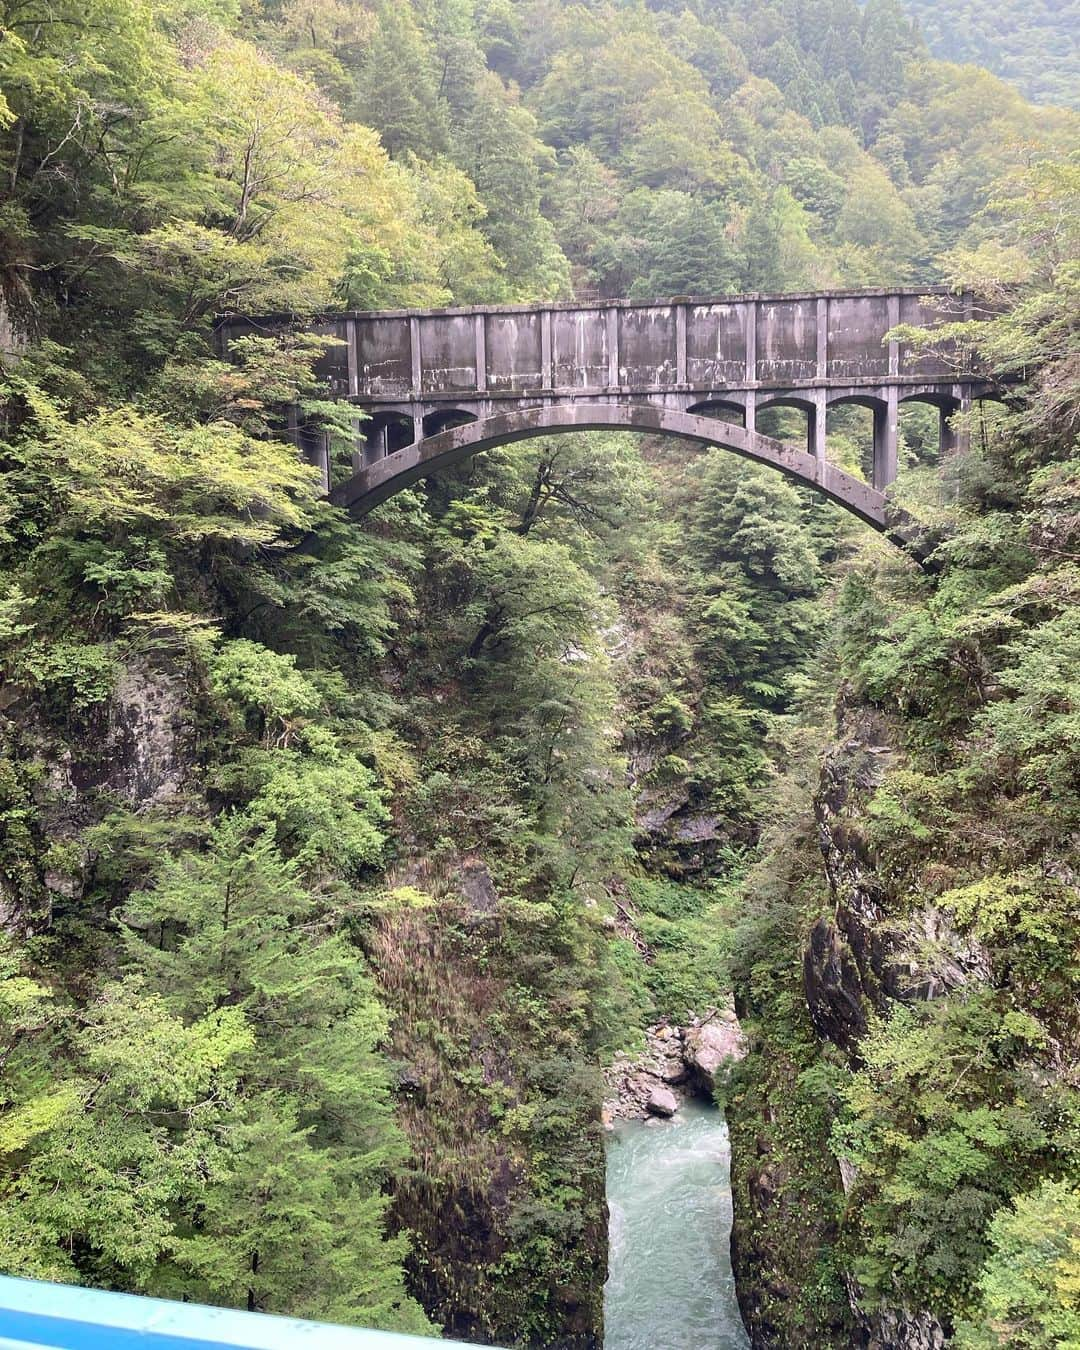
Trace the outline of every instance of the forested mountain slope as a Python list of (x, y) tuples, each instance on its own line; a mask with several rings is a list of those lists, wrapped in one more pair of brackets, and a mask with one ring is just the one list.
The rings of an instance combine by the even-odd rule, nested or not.
[[(79, 0), (0, 7), (0, 336), (3, 340), (0, 626), (0, 1268), (28, 1275), (529, 1346), (597, 1346), (606, 1255), (599, 1065), (659, 1016), (681, 1021), (734, 992), (756, 1048), (731, 1090), (741, 1291), (755, 1345), (821, 1346), (955, 1334), (958, 1344), (1050, 1346), (1075, 1335), (1075, 979), (1076, 807), (1076, 115), (1036, 108), (987, 72), (935, 62), (891, 0), (663, 8), (490, 0), (404, 3)], [(978, 418), (969, 456), (941, 467), (918, 419), (904, 419), (910, 508), (925, 522), (935, 570), (922, 575), (837, 510), (731, 458), (628, 437), (582, 435), (491, 452), (392, 501), (361, 528), (328, 506), (282, 431), (288, 403), (335, 434), (335, 472), (346, 472), (351, 425), (310, 374), (318, 343), (246, 338), (224, 361), (210, 343), (214, 314), (561, 297), (924, 282), (945, 277), (1018, 299), (1015, 316), (964, 337), (1020, 382), (1007, 411)], [(844, 413), (829, 443), (857, 473), (867, 434), (858, 412)]]
[(1034, 3), (1018, 4), (1013, 0), (977, 5), (954, 0), (939, 4), (925, 0), (905, 0), (905, 11), (916, 21), (933, 54), (947, 60), (979, 65), (1009, 81), (1035, 102), (1074, 107), (1080, 102), (1080, 9), (1074, 0), (1038, 0)]
[(733, 3), (715, 8), (493, 3), (473, 7), (385, 5), (369, 14), (370, 34), (342, 25), (336, 11), (301, 6), (268, 13), (264, 37), (288, 66), (309, 72), (346, 113), (376, 127), (394, 158), (447, 156), (474, 181), (485, 216), (478, 225), (505, 264), (502, 274), (474, 274), (456, 290), (462, 300), (557, 292), (567, 284), (566, 258), (577, 290), (636, 295), (936, 280), (942, 249), (994, 233), (993, 220), (979, 218), (990, 185), (1029, 143), (1061, 142), (1074, 124), (1066, 115), (1029, 108), (1017, 94), (981, 71), (935, 64), (893, 0), (874, 0), (863, 9), (844, 0), (802, 0), (782, 7)]
[[(1023, 398), (981, 426), (975, 449), (936, 473), (937, 576), (857, 562), (834, 595), (833, 629), (815, 655), (811, 685), (835, 699), (824, 756), (813, 705), (795, 711), (788, 764), (775, 789), (772, 824), (745, 885), (749, 910), (736, 959), (735, 986), (768, 1047), (737, 1092), (734, 1153), (748, 1196), (735, 1232), (745, 1265), (758, 1271), (749, 1317), (764, 1344), (843, 1343), (827, 1294), (840, 1269), (857, 1306), (856, 1334), (899, 1346), (1065, 1346), (1080, 1333), (1075, 1287), (1080, 1198), (1076, 1185), (1077, 943), (1076, 534), (1077, 424), (1075, 271), (1078, 178), (1075, 165), (1049, 167), (1026, 177), (1030, 204), (1018, 208), (1036, 272), (1012, 316), (988, 325), (984, 349), (1002, 370), (1032, 370)], [(821, 1205), (821, 1159), (840, 1160), (842, 1185)]]

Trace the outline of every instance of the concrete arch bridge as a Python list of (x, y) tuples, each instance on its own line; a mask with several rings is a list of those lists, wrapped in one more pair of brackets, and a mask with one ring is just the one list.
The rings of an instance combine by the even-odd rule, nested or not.
[[(581, 429), (628, 429), (669, 435), (732, 450), (816, 489), (883, 533), (892, 530), (885, 492), (896, 479), (899, 409), (905, 402), (924, 402), (938, 409), (941, 450), (957, 445), (950, 417), (997, 391), (959, 352), (942, 357), (920, 355), (885, 337), (898, 323), (930, 326), (974, 314), (973, 297), (924, 288), (628, 302), (491, 305), (442, 310), (357, 312), (322, 316), (303, 325), (308, 331), (339, 339), (317, 366), (336, 397), (349, 401), (359, 412), (351, 478), (332, 485), (326, 442), (292, 418), (289, 429), (308, 458), (320, 467), (329, 497), (359, 518), (406, 486), (485, 448), (535, 436)], [(873, 416), (873, 465), (868, 483), (829, 461), (827, 412), (844, 404), (869, 408)], [(806, 445), (785, 443), (757, 432), (758, 413), (777, 406), (800, 409), (806, 418)], [(218, 327), (222, 345), (246, 333), (271, 333), (297, 324), (286, 315), (261, 319), (229, 318)]]

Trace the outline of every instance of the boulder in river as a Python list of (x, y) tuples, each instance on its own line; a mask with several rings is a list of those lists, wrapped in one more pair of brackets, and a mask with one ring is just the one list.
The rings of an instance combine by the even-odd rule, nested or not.
[(673, 1092), (663, 1086), (656, 1086), (651, 1090), (647, 1102), (647, 1109), (653, 1115), (667, 1118), (673, 1116), (678, 1109), (678, 1100)]
[(726, 1010), (719, 1017), (688, 1029), (684, 1041), (684, 1057), (687, 1065), (704, 1088), (713, 1091), (724, 1082), (731, 1065), (745, 1058), (748, 1050), (745, 1036), (733, 1012)]

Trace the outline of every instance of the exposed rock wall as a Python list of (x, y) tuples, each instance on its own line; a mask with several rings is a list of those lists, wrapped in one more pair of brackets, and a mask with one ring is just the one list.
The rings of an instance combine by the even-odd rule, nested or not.
[[(912, 1313), (905, 1309), (896, 1309), (884, 1305), (870, 1313), (860, 1313), (857, 1318), (860, 1350), (942, 1350), (947, 1342), (943, 1329), (937, 1319), (927, 1312)], [(858, 1288), (852, 1281), (850, 1291), (853, 1307), (858, 1307)]]
[(26, 335), (14, 321), (5, 295), (0, 290), (0, 368), (15, 364), (25, 349), (27, 341)]
[(889, 900), (860, 826), (869, 799), (896, 758), (885, 719), (863, 708), (844, 713), (841, 741), (826, 758), (814, 806), (824, 867), (835, 909), (831, 916), (819, 918), (810, 930), (802, 959), (806, 998), (813, 1024), (821, 1036), (857, 1058), (857, 1039), (865, 1032), (867, 1007), (883, 1008), (889, 1000), (912, 1001), (938, 997), (974, 978), (989, 979), (989, 960), (978, 944), (960, 937), (942, 914), (931, 905), (923, 905), (901, 917), (890, 913)]
[[(944, 1330), (930, 1311), (888, 1307), (866, 1308), (849, 1273), (840, 1282), (848, 1309), (836, 1302), (814, 1322), (806, 1287), (828, 1267), (839, 1237), (844, 1194), (851, 1184), (829, 1150), (829, 1112), (792, 1104), (799, 1098), (800, 1059), (771, 1049), (772, 1062), (755, 1066), (753, 1081), (728, 1113), (733, 1135), (734, 1259), (741, 1304), (754, 1348), (856, 1346), (863, 1350), (937, 1350), (945, 1344)], [(826, 756), (812, 807), (829, 908), (808, 924), (802, 952), (802, 992), (814, 1033), (856, 1065), (870, 1013), (893, 1002), (935, 998), (969, 980), (988, 977), (988, 958), (978, 945), (960, 937), (932, 904), (898, 907), (882, 878), (864, 829), (868, 803), (885, 774), (900, 759), (886, 718), (863, 707), (841, 707), (838, 739)]]
[[(414, 1239), (408, 1266), (412, 1291), (451, 1337), (478, 1344), (508, 1344), (517, 1338), (561, 1350), (600, 1350), (607, 1249), (599, 1075), (570, 1026), (537, 1023), (535, 1010), (557, 1003), (548, 981), (561, 978), (560, 954), (548, 948), (551, 930), (536, 927), (501, 895), (483, 858), (471, 853), (438, 862), (425, 858), (402, 864), (390, 882), (411, 897), (382, 917), (371, 953), (373, 972), (394, 1019), (389, 1052), (398, 1065), (397, 1118), (409, 1137), (413, 1160), (395, 1182), (392, 1219)], [(561, 1187), (575, 1199), (562, 1201)]]
[(124, 667), (110, 702), (103, 759), (107, 785), (124, 796), (134, 807), (161, 805), (181, 791), (192, 760), (194, 737), (186, 684), (179, 672), (154, 666), (144, 660), (135, 660)]
[(77, 840), (85, 830), (119, 807), (138, 813), (167, 806), (182, 794), (196, 760), (191, 694), (181, 672), (136, 656), (121, 668), (109, 698), (87, 710), (78, 726), (50, 720), (39, 702), (12, 686), (0, 704), (0, 736), (4, 765), (0, 804), (3, 819), (0, 877), (0, 927), (22, 934), (49, 927), (55, 906), (80, 899), (95, 860)]

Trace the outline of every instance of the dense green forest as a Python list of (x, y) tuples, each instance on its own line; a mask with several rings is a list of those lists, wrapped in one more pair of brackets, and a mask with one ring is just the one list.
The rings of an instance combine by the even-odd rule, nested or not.
[[(0, 0), (0, 740), (0, 1270), (22, 1275), (497, 1343), (597, 1347), (606, 1256), (599, 1070), (660, 1017), (681, 1021), (733, 997), (753, 1048), (724, 1093), (734, 1149), (736, 1275), (754, 1346), (1080, 1345), (1080, 1193), (1077, 1182), (1080, 471), (1077, 464), (1080, 183), (1076, 113), (1036, 106), (986, 70), (936, 61), (894, 0), (618, 5), (541, 0)], [(347, 463), (351, 425), (312, 373), (321, 343), (298, 334), (213, 347), (215, 315), (584, 296), (651, 296), (941, 281), (970, 285), (1008, 310), (959, 332), (1009, 384), (1008, 400), (975, 409), (968, 450), (939, 464), (918, 414), (904, 419), (902, 503), (923, 525), (924, 569), (831, 505), (756, 466), (661, 440), (591, 433), (493, 450), (396, 497), (360, 526), (329, 505), (283, 432), (283, 407), (298, 404)], [(831, 452), (857, 473), (868, 430), (857, 409), (830, 429)], [(798, 439), (798, 415), (783, 411), (765, 429)]]
[(1014, 84), (1035, 102), (1075, 107), (1080, 99), (1080, 10), (1074, 0), (1044, 0), (1021, 6), (1006, 2), (988, 5), (954, 2), (942, 5), (921, 0), (905, 0), (905, 11), (916, 21), (933, 54), (949, 60), (982, 66)]

